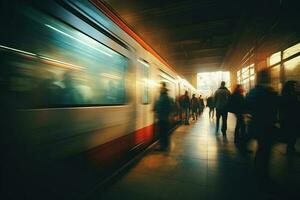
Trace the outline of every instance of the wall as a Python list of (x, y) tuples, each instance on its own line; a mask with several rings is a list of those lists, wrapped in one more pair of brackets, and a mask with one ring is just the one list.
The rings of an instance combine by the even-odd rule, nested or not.
[(275, 52), (282, 50), (299, 42), (300, 40), (299, 28), (296, 13), (296, 7), (290, 4), (292, 2), (275, 1), (271, 1), (264, 4), (256, 5), (251, 13), (248, 14), (243, 21), (242, 29), (238, 35), (236, 42), (232, 46), (229, 53), (224, 60), (224, 67), (232, 72), (232, 78), (231, 82), (234, 84), (237, 83), (237, 71), (243, 67), (254, 63), (256, 72), (261, 70), (267, 67), (267, 58)]

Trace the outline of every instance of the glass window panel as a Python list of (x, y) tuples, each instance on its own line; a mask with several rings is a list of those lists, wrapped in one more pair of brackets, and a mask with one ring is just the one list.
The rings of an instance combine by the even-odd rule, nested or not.
[(242, 69), (242, 73), (248, 73), (249, 67), (243, 67)]
[[(14, 15), (17, 19), (13, 31), (8, 28), (3, 41), (7, 40), (6, 44), (0, 44), (2, 49), (6, 47), (7, 52), (22, 52), (17, 54), (5, 55), (3, 59), (12, 71), (12, 85), (11, 89), (17, 96), (24, 97), (20, 103), (23, 107), (55, 107), (76, 106), (125, 104), (125, 76), (127, 64), (127, 58), (109, 48), (75, 29), (65, 24), (50, 17), (33, 10), (29, 10), (23, 8)], [(21, 32), (22, 34), (12, 35)], [(23, 50), (28, 53), (22, 53)]]
[(250, 68), (250, 75), (253, 75), (255, 72), (254, 68)]
[(285, 77), (285, 81), (289, 80), (293, 80), (300, 81), (300, 56), (298, 56), (290, 60), (285, 62), (284, 65)]
[(254, 64), (251, 64), (249, 67), (249, 71), (250, 75), (253, 75), (255, 72)]
[(290, 47), (285, 50), (284, 49), (283, 55), (283, 59), (287, 58), (299, 52), (300, 52), (300, 43), (299, 43), (295, 45)]
[(277, 52), (277, 53), (272, 54), (269, 59), (269, 65), (273, 65), (280, 62), (281, 60), (281, 52)]
[(141, 79), (142, 87), (141, 85), (142, 103), (144, 104), (148, 104), (149, 102), (149, 67), (150, 65), (146, 62), (142, 60), (138, 60), (140, 64), (141, 72)]
[(249, 77), (249, 74), (247, 73), (243, 73), (242, 75), (242, 79), (245, 79)]
[(272, 88), (279, 92), (280, 82), (280, 65), (277, 65), (275, 66), (270, 69), (270, 73), (271, 83)]

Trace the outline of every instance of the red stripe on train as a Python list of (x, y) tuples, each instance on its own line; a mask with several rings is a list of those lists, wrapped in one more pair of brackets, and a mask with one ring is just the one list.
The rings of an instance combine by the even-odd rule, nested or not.
[(133, 148), (138, 145), (142, 144), (143, 147), (145, 147), (153, 141), (154, 137), (154, 126), (152, 123), (152, 125), (145, 127), (134, 132), (121, 137), (106, 143), (94, 149), (87, 152), (87, 159), (95, 165), (108, 166), (110, 166), (122, 159), (122, 157), (127, 156), (130, 151)]

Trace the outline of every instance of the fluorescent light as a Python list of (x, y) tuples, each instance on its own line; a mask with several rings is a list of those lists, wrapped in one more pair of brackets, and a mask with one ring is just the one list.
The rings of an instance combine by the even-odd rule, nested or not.
[(76, 69), (84, 69), (84, 67), (79, 66), (72, 64), (64, 62), (50, 58), (45, 56), (41, 56), (37, 54), (21, 50), (5, 46), (1, 45), (0, 44), (0, 48), (1, 48), (13, 51), (18, 53), (22, 53), (23, 54), (32, 56), (37, 57), (41, 59), (42, 59), (58, 63), (63, 64)]
[(0, 48), (7, 49), (5, 50), (10, 50), (15, 52), (24, 54), (32, 56), (36, 56), (36, 54), (29, 52), (17, 49), (5, 46), (1, 45), (0, 44)]

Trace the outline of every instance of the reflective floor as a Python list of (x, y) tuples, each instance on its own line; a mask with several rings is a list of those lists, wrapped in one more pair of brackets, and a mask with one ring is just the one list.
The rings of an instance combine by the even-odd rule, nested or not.
[[(273, 181), (271, 187), (267, 187), (257, 181), (253, 165), (254, 153), (245, 154), (241, 154), (233, 142), (234, 116), (229, 115), (227, 140), (223, 138), (221, 133), (215, 134), (215, 121), (208, 118), (207, 109), (200, 118), (196, 122), (192, 122), (190, 126), (181, 126), (172, 134), (170, 150), (167, 152), (161, 152), (153, 150), (148, 153), (135, 165), (105, 191), (97, 190), (88, 199), (139, 199), (143, 200), (148, 199), (154, 200), (173, 199), (209, 199), (213, 200), (224, 199), (300, 199), (300, 156), (295, 156), (289, 157), (285, 155), (285, 145), (281, 144), (275, 145), (272, 152), (271, 175)], [(255, 153), (256, 144), (254, 140), (248, 147)]]

